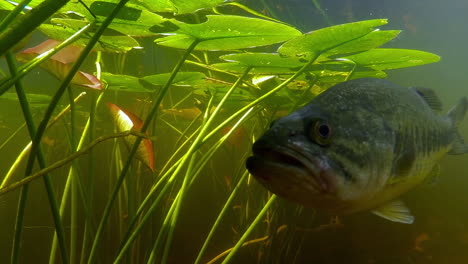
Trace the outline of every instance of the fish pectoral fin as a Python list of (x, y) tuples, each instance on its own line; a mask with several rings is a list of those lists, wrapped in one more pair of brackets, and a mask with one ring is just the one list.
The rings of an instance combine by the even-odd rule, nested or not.
[(377, 215), (381, 217), (391, 221), (398, 222), (406, 224), (412, 224), (414, 221), (414, 217), (406, 206), (403, 201), (399, 200), (394, 200), (379, 207), (373, 210), (372, 212)]

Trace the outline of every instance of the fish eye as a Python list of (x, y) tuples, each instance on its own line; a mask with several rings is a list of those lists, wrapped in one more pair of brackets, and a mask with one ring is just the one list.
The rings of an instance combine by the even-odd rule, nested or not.
[(330, 126), (326, 121), (322, 120), (316, 120), (313, 124), (312, 139), (318, 144), (324, 146), (328, 145), (330, 143), (331, 133), (331, 128)]

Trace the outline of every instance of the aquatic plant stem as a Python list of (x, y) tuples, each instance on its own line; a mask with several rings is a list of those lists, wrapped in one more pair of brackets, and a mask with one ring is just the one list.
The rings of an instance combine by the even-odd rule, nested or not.
[(65, 47), (69, 45), (81, 37), (81, 35), (88, 31), (95, 23), (90, 23), (85, 26), (76, 32), (71, 36), (55, 47), (39, 55), (35, 58), (27, 63), (21, 66), (17, 69), (17, 73), (15, 76), (11, 76), (4, 79), (0, 82), (0, 95), (6, 92), (15, 82), (23, 77), (38, 65), (51, 57)]
[[(56, 201), (55, 194), (50, 183), (49, 175), (45, 175), (43, 179), (48, 197), (57, 233), (59, 237), (60, 249), (64, 264), (67, 263), (67, 254), (62, 223), (60, 219)], [(18, 204), (18, 210), (15, 228), (15, 233), (12, 251), (11, 262), (13, 264), (18, 262), (21, 243), (21, 235), (22, 235), (24, 212), (28, 195), (28, 187), (26, 186), (21, 190), (20, 200)], [(15, 85), (17, 94), (23, 113), (31, 139), (35, 137), (37, 132), (32, 116), (27, 98), (22, 85), (21, 81), (17, 81)], [(16, 75), (16, 62), (12, 53), (7, 51), (6, 58), (8, 66), (12, 75)], [(42, 168), (46, 166), (45, 160), (40, 147), (37, 148), (37, 155), (39, 164)]]
[(28, 5), (31, 1), (32, 0), (24, 0), (19, 3), (16, 6), (2, 21), (0, 25), (0, 32), (2, 32), (6, 29), (7, 29), (10, 24), (24, 9), (24, 7)]
[(218, 215), (208, 235), (205, 240), (203, 245), (199, 252), (194, 264), (196, 264), (200, 263), (202, 257), (215, 231), (221, 222), (221, 220), (230, 207), (236, 196), (241, 187), (242, 184), (249, 174), (246, 170), (231, 193), (229, 197), (221, 211)]
[(8, 50), (23, 39), (27, 35), (33, 31), (53, 14), (66, 4), (70, 0), (44, 0), (44, 1), (27, 13), (22, 17), (13, 23), (10, 24), (0, 35), (0, 56), (4, 55)]
[[(26, 158), (28, 153), (29, 153), (32, 143), (32, 141), (30, 141), (18, 156), (8, 171), (3, 179), (2, 183), (0, 185), (0, 189), (8, 185), (10, 180), (13, 176), (21, 162)], [(53, 125), (64, 116), (66, 112), (70, 111), (70, 105), (66, 107), (50, 121), (47, 127), (47, 129), (51, 127)], [(75, 103), (79, 101), (86, 93), (87, 92), (81, 92), (75, 99)], [(26, 122), (23, 124), (26, 125)]]
[[(71, 181), (71, 200), (70, 223), (70, 244), (69, 248), (70, 252), (69, 257), (70, 258), (69, 263), (71, 264), (75, 264), (76, 260), (77, 242), (78, 214), (78, 181), (79, 181), (76, 169), (76, 163), (74, 159), (70, 168), (68, 177)], [(76, 137), (75, 124), (76, 120), (75, 111), (75, 106), (73, 98), (73, 94), (72, 90), (70, 86), (68, 86), (69, 103), (70, 107), (70, 138), (69, 140), (71, 152), (73, 153), (77, 151), (76, 142)]]
[(215, 128), (203, 138), (202, 143), (206, 142), (208, 139), (220, 130), (230, 122), (236, 118), (248, 109), (256, 105), (268, 97), (284, 87), (296, 78), (315, 62), (319, 55), (320, 54), (316, 54), (313, 58), (294, 74), (277, 86), (255, 100), (245, 106), (233, 114), (225, 120)]
[(226, 264), (230, 262), (232, 258), (237, 252), (239, 249), (244, 243), (248, 237), (257, 225), (262, 221), (263, 217), (274, 202), (275, 201), (277, 196), (276, 195), (272, 195), (261, 211), (259, 213), (249, 227), (244, 233), (231, 251), (227, 256), (222, 263), (222, 264)]
[(26, 174), (31, 174), (32, 167), (36, 154), (37, 148), (42, 137), (48, 122), (60, 99), (81, 65), (84, 61), (105, 30), (110, 24), (115, 17), (124, 6), (129, 0), (121, 0), (112, 11), (110, 15), (106, 18), (93, 36), (84, 48), (66, 76), (58, 89), (52, 99), (37, 130), (37, 132), (33, 140), (33, 143), (31, 149), (31, 154), (28, 161)]
[(94, 148), (98, 144), (102, 142), (107, 140), (112, 139), (119, 137), (125, 137), (131, 135), (146, 138), (148, 138), (146, 134), (143, 134), (136, 131), (125, 131), (118, 133), (99, 137), (94, 140), (85, 147), (63, 159), (58, 161), (47, 167), (40, 170), (35, 173), (20, 180), (14, 183), (8, 185), (0, 189), (0, 196), (26, 185), (34, 180), (35, 180), (46, 175), (52, 171), (57, 169), (71, 162), (81, 156), (86, 154)]
[[(107, 204), (102, 217), (95, 236), (88, 261), (88, 264), (94, 263), (94, 260), (96, 252), (104, 227), (106, 224), (115, 199), (116, 198), (124, 179), (130, 167), (133, 158), (137, 150), (139, 145), (142, 140), (142, 137), (138, 137), (132, 147), (130, 151), (127, 159), (118, 178), (112, 193)], [(182, 57), (174, 68), (171, 74), (166, 83), (163, 87), (157, 99), (144, 122), (140, 132), (143, 133), (148, 129), (148, 127), (152, 120), (156, 115), (160, 104), (176, 75), (184, 63), (187, 58), (194, 49), (199, 42), (195, 40), (185, 52)]]
[[(169, 188), (187, 160), (200, 146), (201, 141), (203, 137), (208, 131), (210, 125), (216, 116), (216, 115), (222, 108), (224, 103), (239, 85), (243, 82), (244, 78), (249, 74), (250, 68), (247, 68), (244, 72), (231, 87), (226, 93), (219, 103), (216, 108), (208, 119), (202, 125), (199, 133), (184, 156), (181, 157), (178, 164), (174, 165), (176, 168), (172, 175), (168, 180), (165, 187), (160, 191), (157, 199), (153, 203), (135, 230), (130, 236), (121, 250), (114, 263), (118, 263), (121, 259), (125, 251), (129, 248), (131, 243), (136, 237), (140, 231), (142, 227), (147, 221), (159, 202), (161, 198)], [(143, 203), (139, 208), (143, 208), (146, 203), (152, 195), (152, 194), (155, 189), (152, 189)], [(211, 99), (205, 112), (204, 120), (206, 120), (211, 104)], [(189, 177), (193, 178), (194, 174)], [(132, 226), (130, 224), (130, 229)], [(137, 216), (139, 215), (137, 212)]]
[(329, 17), (323, 9), (322, 9), (318, 0), (312, 0), (312, 1), (314, 5), (320, 13), (325, 20), (328, 25), (328, 26), (332, 26), (333, 24), (333, 23)]

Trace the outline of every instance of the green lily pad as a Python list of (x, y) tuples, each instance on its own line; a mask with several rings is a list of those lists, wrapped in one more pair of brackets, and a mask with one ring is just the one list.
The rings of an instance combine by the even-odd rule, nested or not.
[(194, 48), (197, 50), (229, 50), (263, 46), (285, 41), (301, 34), (301, 32), (294, 28), (283, 24), (261, 19), (238, 16), (226, 15), (221, 16), (215, 15), (209, 15), (206, 22), (198, 24), (188, 24), (173, 20), (172, 21), (179, 29), (174, 32), (174, 34), (155, 40), (156, 44), (175, 48), (186, 49), (195, 41), (199, 41), (198, 45)]
[[(172, 85), (177, 86), (192, 86), (199, 83), (203, 81), (206, 77), (203, 73), (199, 72), (178, 72), (172, 83)], [(141, 78), (141, 81), (150, 84), (154, 86), (160, 86), (164, 85), (167, 81), (171, 73), (162, 73), (164, 74), (159, 74), (147, 76)]]
[(114, 90), (122, 91), (137, 92), (152, 92), (152, 90), (147, 89), (140, 83), (139, 78), (133, 76), (125, 75), (114, 74), (106, 72), (102, 72), (102, 78), (108, 85), (107, 89)]
[[(254, 74), (292, 74), (297, 70), (289, 68), (285, 67), (255, 67), (250, 69), (249, 73)], [(218, 63), (210, 65), (210, 66), (220, 70), (225, 71), (236, 73), (242, 73), (246, 71), (250, 66), (248, 66), (242, 63), (236, 62), (232, 62), (230, 63)]]
[(277, 53), (240, 53), (236, 54), (230, 54), (219, 57), (225, 61), (238, 62), (247, 66), (254, 67), (262, 67), (285, 68), (297, 68), (303, 66), (305, 62), (301, 62), (299, 58), (282, 56)]
[[(111, 29), (107, 29), (101, 37), (99, 42), (94, 46), (94, 50), (104, 51), (109, 52), (126, 52), (130, 50), (135, 47), (140, 47), (139, 43), (133, 38), (131, 37), (115, 31)], [(68, 19), (64, 19), (60, 21), (64, 24), (60, 25), (42, 24), (39, 28), (39, 30), (49, 37), (49, 38), (62, 41), (68, 38), (73, 34), (79, 29), (81, 25), (83, 26), (87, 24), (87, 22), (80, 20)], [(89, 41), (91, 35), (83, 34), (83, 37), (74, 42), (75, 45), (85, 46)]]
[(375, 19), (339, 25), (316, 30), (290, 40), (283, 44), (278, 50), (280, 54), (293, 57), (296, 56), (301, 57), (307, 60), (310, 60), (321, 54), (338, 48), (343, 45), (345, 45), (365, 36), (375, 30), (375, 27), (383, 25), (387, 23), (387, 19)]
[(329, 57), (334, 55), (343, 54), (347, 54), (365, 51), (371, 49), (376, 48), (393, 39), (402, 31), (396, 30), (389, 30), (383, 31), (377, 30), (371, 32), (368, 34), (355, 40), (349, 42), (327, 51), (320, 56), (323, 57)]
[(152, 12), (168, 12), (175, 13), (177, 10), (172, 0), (152, 0), (150, 1), (142, 1), (141, 4), (142, 5)]
[[(129, 36), (153, 36), (157, 34), (149, 29), (165, 22), (168, 20), (157, 14), (153, 13), (138, 5), (126, 4), (108, 27)], [(90, 9), (96, 16), (101, 17), (101, 21), (110, 14), (117, 4), (103, 1), (93, 1), (90, 6)]]
[(381, 70), (402, 68), (416, 66), (431, 63), (438, 62), (440, 59), (440, 57), (434, 54), (417, 50), (401, 49), (382, 49), (374, 49), (353, 55), (342, 57), (345, 59), (350, 60), (359, 65), (374, 69), (375, 70)]
[(143, 1), (142, 4), (149, 10), (153, 12), (169, 12), (180, 15), (188, 13), (192, 13), (198, 10), (203, 9), (216, 7), (216, 6), (226, 1), (222, 0), (199, 0), (195, 1), (179, 0), (153, 0), (149, 1)]

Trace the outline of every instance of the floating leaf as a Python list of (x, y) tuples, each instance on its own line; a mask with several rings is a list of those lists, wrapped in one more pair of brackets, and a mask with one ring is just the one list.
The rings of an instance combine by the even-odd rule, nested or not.
[[(122, 132), (130, 130), (140, 131), (143, 125), (143, 121), (138, 117), (132, 113), (123, 109), (112, 103), (107, 103), (107, 104), (116, 123), (117, 128), (119, 132)], [(150, 139), (144, 138), (141, 142), (137, 150), (136, 154), (136, 158), (143, 162), (151, 171), (154, 171), (154, 157), (152, 143)], [(131, 135), (125, 137), (125, 141), (128, 147), (133, 145), (138, 137)]]
[(393, 39), (402, 31), (396, 30), (389, 30), (383, 31), (379, 30), (375, 30), (366, 35), (355, 40), (349, 42), (327, 51), (327, 52), (323, 53), (321, 57), (329, 57), (333, 55), (343, 54), (347, 54), (365, 51), (371, 49), (376, 48)]
[(239, 62), (242, 64), (252, 67), (267, 67), (290, 68), (299, 68), (305, 64), (299, 58), (291, 57), (284, 57), (277, 53), (241, 53), (237, 54), (230, 54), (221, 56), (220, 58), (226, 61)]
[[(135, 39), (131, 37), (111, 29), (106, 29), (102, 36), (93, 48), (93, 50), (112, 52), (126, 52), (140, 45)], [(55, 21), (60, 21), (61, 25), (42, 24), (38, 29), (50, 38), (62, 41), (68, 38), (81, 28), (88, 24), (87, 22), (75, 19), (53, 20)], [(81, 38), (74, 42), (75, 45), (84, 47), (90, 40), (90, 35), (83, 34)]]
[[(39, 65), (61, 80), (65, 78), (72, 66), (72, 62), (76, 60), (81, 51), (80, 47), (70, 45), (62, 49), (47, 60)], [(36, 46), (28, 49), (27, 49), (17, 55), (17, 60), (24, 62), (32, 60), (38, 55), (43, 53), (57, 46), (61, 42), (54, 40), (47, 40)], [(102, 89), (102, 84), (95, 76), (81, 71), (78, 71), (73, 78), (71, 82), (73, 84), (94, 89)]]
[[(199, 72), (179, 72), (176, 76), (172, 83), (172, 85), (179, 86), (192, 86), (204, 80), (206, 77), (203, 73)], [(159, 74), (147, 76), (141, 78), (142, 81), (155, 86), (160, 86), (164, 85), (167, 81), (171, 74), (169, 73), (162, 73), (164, 74)]]
[(179, 14), (191, 13), (196, 11), (200, 9), (211, 8), (216, 6), (226, 1), (222, 0), (199, 0), (195, 1), (179, 0), (171, 0), (176, 10), (176, 13)]
[(152, 90), (146, 89), (140, 82), (139, 78), (133, 76), (127, 75), (122, 75), (114, 74), (106, 72), (102, 72), (102, 79), (106, 82), (108, 86), (107, 89), (114, 90), (122, 91), (137, 92), (152, 92)]
[(401, 49), (382, 49), (374, 49), (364, 52), (348, 56), (342, 58), (350, 60), (359, 65), (374, 69), (375, 70), (381, 70), (402, 68), (416, 66), (431, 63), (438, 62), (440, 59), (440, 57), (434, 54), (417, 50)]
[(343, 45), (345, 45), (365, 36), (375, 30), (375, 27), (383, 25), (387, 23), (387, 19), (375, 19), (333, 26), (316, 30), (290, 40), (283, 44), (278, 50), (279, 53), (286, 56), (297, 57), (301, 57), (307, 60), (310, 60), (321, 54), (338, 48)]
[[(149, 29), (152, 28), (156, 25), (163, 23), (168, 20), (157, 14), (151, 12), (135, 4), (127, 3), (108, 27), (129, 36), (153, 36), (157, 34)], [(103, 18), (109, 16), (114, 9), (117, 3), (113, 3), (101, 1), (93, 1), (90, 5), (90, 10), (97, 16)]]
[(240, 53), (238, 54), (230, 54), (221, 56), (220, 58), (227, 61), (231, 61), (231, 63), (219, 63), (211, 65), (211, 66), (216, 68), (222, 70), (233, 72), (244, 72), (248, 67), (252, 68), (250, 72), (253, 73), (272, 74), (283, 73), (292, 73), (300, 67), (304, 65), (304, 62), (301, 62), (299, 58), (291, 57), (284, 57), (277, 53)]
[(246, 48), (268, 45), (288, 40), (301, 34), (297, 29), (283, 24), (261, 19), (238, 16), (228, 15), (219, 16), (215, 15), (208, 15), (206, 22), (198, 24), (187, 24), (175, 20), (171, 21), (179, 28), (173, 35), (154, 40), (157, 44), (175, 48), (187, 49), (195, 40), (201, 42), (196, 46), (195, 50), (228, 50)]
[(181, 14), (192, 13), (200, 9), (212, 8), (226, 1), (223, 0), (199, 0), (195, 1), (179, 0), (152, 0), (150, 1), (142, 1), (141, 5), (143, 5), (151, 11), (154, 12), (170, 12), (176, 14)]
[[(278, 67), (255, 67), (250, 70), (249, 73), (254, 74), (293, 74), (296, 70), (290, 68), (282, 67), (284, 68)], [(249, 66), (246, 65), (238, 62), (233, 62), (231, 63), (218, 63), (210, 65), (210, 66), (220, 70), (225, 71), (239, 73), (243, 73)]]

